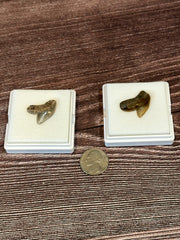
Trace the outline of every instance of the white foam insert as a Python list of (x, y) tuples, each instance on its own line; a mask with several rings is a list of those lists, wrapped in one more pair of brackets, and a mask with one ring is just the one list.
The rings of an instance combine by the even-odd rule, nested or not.
[[(103, 87), (103, 98), (104, 120), (104, 138), (106, 146), (125, 146), (148, 145), (157, 145), (172, 144), (174, 139), (174, 135), (173, 122), (171, 112), (171, 104), (170, 99), (169, 86), (167, 82), (149, 82), (145, 83), (123, 83), (105, 84)], [(133, 98), (139, 94), (139, 92), (143, 90), (150, 94), (151, 97), (149, 109), (147, 111), (141, 118), (138, 117), (136, 111), (127, 112), (120, 109), (120, 102), (128, 99)]]
[[(8, 114), (8, 122), (6, 130), (5, 142), (4, 146), (7, 152), (12, 153), (72, 153), (74, 149), (74, 136), (75, 114), (75, 102), (76, 94), (74, 90), (13, 90), (10, 95), (9, 107)], [(27, 107), (30, 105), (44, 104), (46, 102), (52, 99), (56, 100), (56, 108), (55, 112), (51, 118), (41, 124), (37, 124), (36, 117), (37, 119), (37, 115), (31, 114), (27, 112)]]

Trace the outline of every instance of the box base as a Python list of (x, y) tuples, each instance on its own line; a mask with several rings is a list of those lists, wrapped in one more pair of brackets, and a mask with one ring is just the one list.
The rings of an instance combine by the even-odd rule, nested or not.
[(174, 138), (170, 140), (161, 141), (163, 140), (154, 140), (142, 141), (136, 142), (138, 141), (124, 142), (126, 141), (120, 142), (109, 142), (105, 141), (105, 146), (108, 147), (115, 147), (136, 146), (148, 146), (153, 145), (151, 146), (156, 145), (172, 145)]

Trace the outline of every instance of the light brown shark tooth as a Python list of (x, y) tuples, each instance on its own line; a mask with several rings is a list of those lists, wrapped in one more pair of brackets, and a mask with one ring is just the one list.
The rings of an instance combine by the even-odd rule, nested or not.
[(56, 108), (56, 101), (54, 100), (50, 100), (44, 104), (40, 105), (30, 105), (27, 109), (28, 112), (32, 114), (37, 114), (37, 123), (40, 124), (41, 124), (51, 117), (54, 113)]

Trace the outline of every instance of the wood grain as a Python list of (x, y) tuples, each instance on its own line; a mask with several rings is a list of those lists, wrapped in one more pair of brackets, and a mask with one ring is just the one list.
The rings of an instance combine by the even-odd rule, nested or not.
[[(180, 161), (180, 23), (180, 2), (173, 0), (159, 0), (139, 1), (135, 0), (89, 1), (58, 0), (32, 1), (16, 0), (14, 1), (0, 1), (0, 132), (0, 240), (39, 239), (91, 239), (95, 240), (106, 239), (135, 239), (140, 240), (151, 239), (180, 239), (179, 165)], [(105, 148), (103, 138), (102, 85), (106, 83), (127, 82), (150, 82), (152, 81), (168, 81), (170, 86), (175, 135), (175, 140), (172, 146), (153, 146), (137, 147)], [(6, 154), (3, 147), (8, 108), (9, 94), (12, 89), (75, 89), (77, 93), (75, 151), (72, 155), (58, 154)], [(86, 175), (80, 170), (79, 161), (82, 153), (91, 147), (98, 147), (106, 152), (109, 158), (109, 166), (105, 174), (94, 177)]]

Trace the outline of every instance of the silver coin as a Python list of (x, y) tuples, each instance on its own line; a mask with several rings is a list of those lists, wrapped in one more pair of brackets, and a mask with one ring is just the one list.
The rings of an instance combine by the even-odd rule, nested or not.
[(97, 175), (101, 174), (107, 169), (108, 165), (108, 158), (106, 154), (101, 150), (96, 148), (92, 148), (84, 152), (82, 156), (81, 155), (80, 163), (81, 169), (86, 173), (90, 175)]

